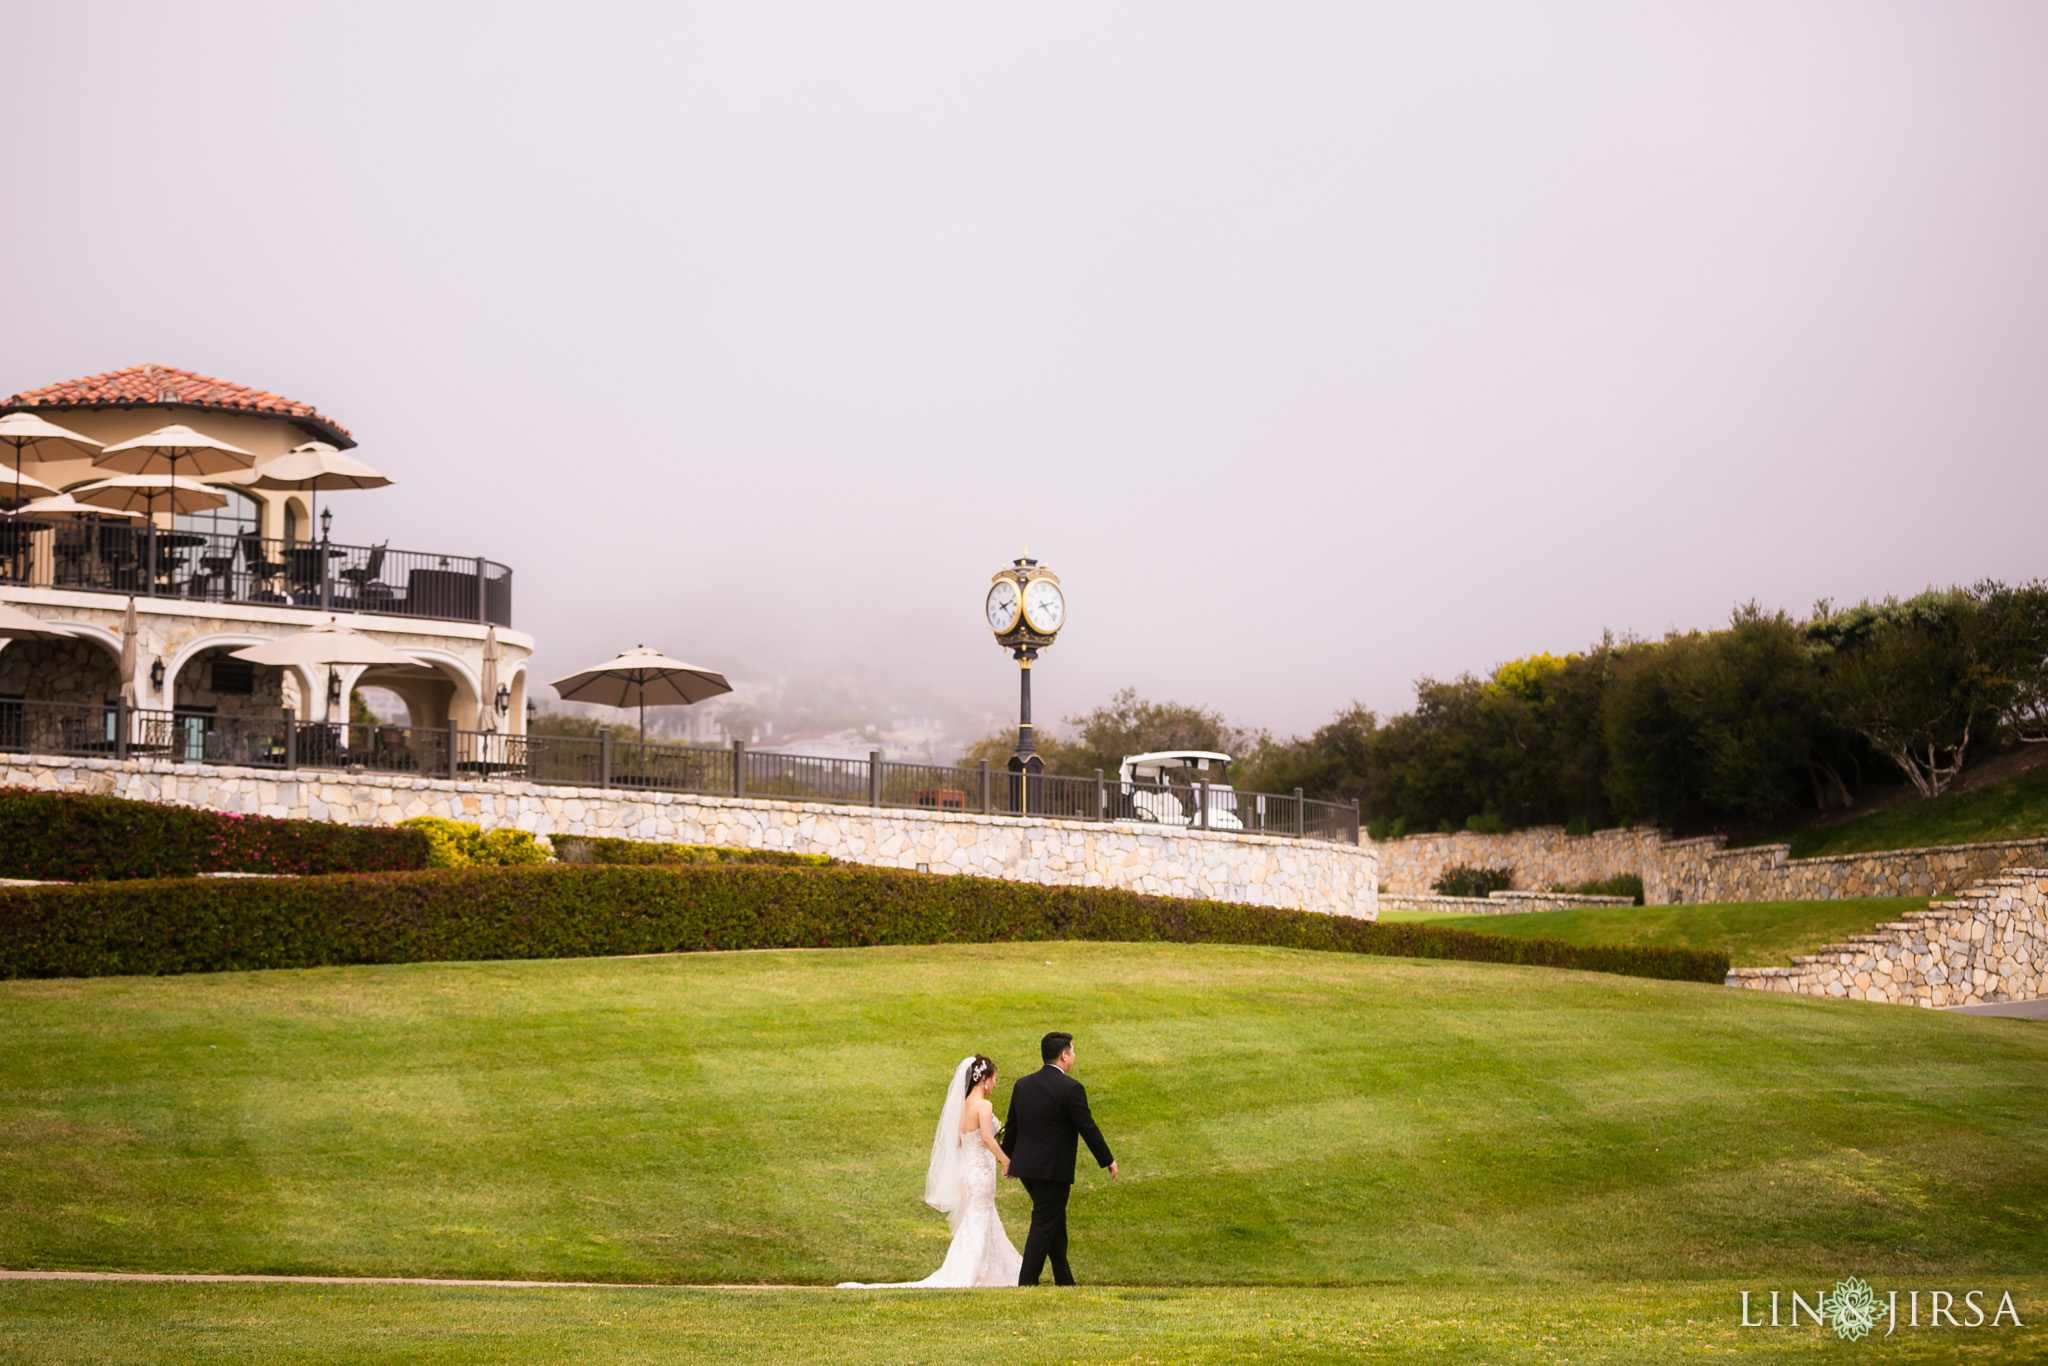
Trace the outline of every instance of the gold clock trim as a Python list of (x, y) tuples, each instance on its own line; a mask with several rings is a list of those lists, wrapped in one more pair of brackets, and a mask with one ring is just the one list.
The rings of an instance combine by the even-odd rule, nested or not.
[[(1054, 635), (1064, 626), (1066, 605), (1063, 591), (1059, 586), (1058, 581), (1050, 575), (1041, 575), (1025, 585), (1020, 592), (1020, 614), (1033, 631), (1046, 635)], [(1048, 627), (1036, 620), (1029, 609), (1029, 589), (1040, 581), (1051, 582), (1061, 597), (1061, 612), (1059, 625)]]
[[(1018, 623), (1025, 618), (1023, 599), (1023, 587), (1014, 585), (1014, 580), (1004, 577), (1000, 577), (993, 581), (984, 602), (984, 622), (989, 625), (993, 635), (1000, 636), (1014, 630)], [(1009, 625), (998, 628), (989, 618), (988, 605), (1001, 583), (1010, 582), (1016, 590), (1016, 617), (1011, 620)]]

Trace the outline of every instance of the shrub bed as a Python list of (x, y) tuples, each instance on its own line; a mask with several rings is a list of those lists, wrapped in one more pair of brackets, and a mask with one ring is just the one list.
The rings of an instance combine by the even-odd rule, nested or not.
[(1433, 890), (1441, 896), (1483, 898), (1493, 891), (1513, 890), (1513, 868), (1483, 867), (1459, 864), (1448, 867), (1433, 883)]
[(552, 842), (558, 858), (565, 862), (602, 865), (743, 864), (800, 867), (828, 867), (836, 862), (829, 856), (788, 851), (748, 849), (583, 836), (556, 836)]
[(0, 877), (75, 882), (189, 876), (204, 872), (315, 874), (421, 869), (427, 866), (428, 841), (417, 831), (230, 814), (122, 798), (11, 788), (0, 789)]
[(1533, 965), (1719, 983), (1728, 971), (1726, 954), (1666, 948), (1591, 946), (1211, 902), (1151, 897), (1113, 889), (1061, 887), (860, 867), (788, 868), (711, 865), (653, 867), (551, 864), (251, 881), (166, 880), (0, 890), (0, 977), (157, 974), (369, 963), (595, 956), (660, 952), (1054, 940), (1210, 942)]

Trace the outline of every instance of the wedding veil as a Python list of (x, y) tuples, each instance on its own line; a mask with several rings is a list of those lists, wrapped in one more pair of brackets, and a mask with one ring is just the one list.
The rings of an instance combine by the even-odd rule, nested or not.
[(960, 1189), (960, 1135), (966, 1088), (966, 1074), (974, 1059), (972, 1055), (961, 1061), (954, 1072), (938, 1122), (927, 1179), (925, 1203), (948, 1214), (950, 1227), (956, 1230), (965, 1211), (966, 1202)]

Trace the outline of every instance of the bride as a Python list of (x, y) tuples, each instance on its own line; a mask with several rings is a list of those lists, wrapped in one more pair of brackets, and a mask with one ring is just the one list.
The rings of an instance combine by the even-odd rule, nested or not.
[(962, 1060), (954, 1073), (938, 1123), (925, 1190), (925, 1202), (947, 1214), (954, 1237), (942, 1267), (922, 1281), (878, 1286), (847, 1281), (839, 1288), (947, 1288), (1017, 1286), (1022, 1257), (1009, 1240), (994, 1206), (997, 1183), (1010, 1164), (997, 1142), (991, 1095), (996, 1079), (996, 1064), (979, 1053)]

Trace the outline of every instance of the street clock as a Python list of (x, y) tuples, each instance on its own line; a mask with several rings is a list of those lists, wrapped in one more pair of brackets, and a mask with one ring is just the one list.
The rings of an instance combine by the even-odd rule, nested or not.
[(1043, 761), (1036, 753), (1031, 716), (1031, 667), (1041, 651), (1053, 644), (1065, 620), (1066, 603), (1057, 575), (1026, 555), (994, 575), (985, 600), (985, 618), (998, 644), (1011, 652), (1020, 665), (1020, 724), (1016, 751), (1007, 765), (1012, 776), (1009, 810), (1020, 815), (1042, 811)]

